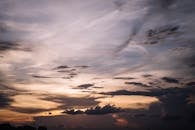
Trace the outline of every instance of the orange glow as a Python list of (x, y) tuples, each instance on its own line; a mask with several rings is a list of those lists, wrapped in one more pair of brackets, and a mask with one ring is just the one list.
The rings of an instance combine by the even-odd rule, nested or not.
[(160, 101), (158, 99), (154, 97), (144, 96), (115, 96), (113, 97), (109, 97), (96, 99), (101, 103), (98, 105), (103, 106), (107, 104), (115, 105), (116, 107), (127, 108), (135, 109), (139, 109), (143, 108), (144, 109), (148, 109), (150, 103), (156, 102)]
[(16, 112), (11, 111), (9, 110), (1, 109), (0, 111), (0, 115), (1, 119), (0, 117), (0, 122), (4, 122), (17, 123), (25, 123), (32, 122), (33, 120), (32, 116), (28, 114), (24, 114)]
[(53, 102), (44, 100), (41, 99), (41, 96), (24, 95), (16, 95), (18, 96), (14, 96), (13, 99), (16, 101), (14, 102), (10, 105), (14, 107), (27, 108), (36, 108), (43, 109), (47, 110), (48, 109), (56, 108), (61, 105), (58, 103)]

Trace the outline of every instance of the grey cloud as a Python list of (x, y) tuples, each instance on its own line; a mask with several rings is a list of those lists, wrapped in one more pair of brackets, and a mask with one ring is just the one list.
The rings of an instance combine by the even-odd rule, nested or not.
[(92, 106), (94, 105), (97, 105), (98, 103), (99, 102), (95, 101), (95, 98), (85, 97), (68, 97), (56, 96), (52, 97), (48, 96), (49, 97), (44, 98), (44, 100), (47, 100), (55, 102), (62, 104), (59, 108), (67, 109), (75, 107), (82, 107), (80, 108)]
[(33, 108), (29, 108), (31, 107), (27, 108), (15, 107), (11, 106), (10, 108), (9, 106), (9, 110), (21, 113), (31, 114), (32, 112), (33, 114), (47, 111), (51, 110), (53, 109), (47, 109)]
[(100, 89), (101, 88), (105, 88), (103, 87), (94, 86), (93, 88)]
[[(154, 96), (158, 98), (161, 104), (159, 105), (162, 107), (153, 108), (152, 111), (157, 110), (155, 109), (160, 109), (160, 114), (162, 119), (167, 120), (176, 120), (181, 118), (182, 117), (188, 118), (189, 120), (191, 114), (195, 113), (194, 109), (194, 105), (188, 103), (191, 101), (187, 100), (190, 95), (190, 94), (194, 95), (194, 88), (192, 87), (186, 87), (184, 88), (176, 88), (158, 89), (151, 89), (150, 91), (142, 92), (144, 91), (139, 91), (133, 92), (125, 90), (120, 90), (113, 92), (103, 93), (101, 94), (112, 95), (131, 95), (150, 96)], [(150, 110), (152, 107), (151, 105)]]
[(189, 82), (185, 85), (190, 86), (195, 86), (195, 82)]
[(73, 115), (80, 114), (95, 115), (102, 115), (104, 114), (115, 113), (123, 111), (119, 108), (117, 108), (113, 106), (109, 105), (106, 105), (102, 107), (98, 106), (90, 108), (88, 108), (88, 109), (84, 111), (71, 109), (72, 110), (66, 110), (62, 113), (72, 114)]
[(155, 44), (160, 43), (158, 42), (164, 39), (168, 38), (170, 38), (168, 37), (173, 36), (177, 34), (178, 32), (179, 26), (177, 25), (165, 25), (167, 26), (163, 26), (156, 29), (151, 29), (148, 31), (147, 32), (147, 39), (145, 43), (146, 44)]
[(66, 65), (61, 65), (63, 66), (59, 66), (53, 69), (65, 69), (70, 68), (70, 67)]
[[(172, 57), (170, 53), (165, 59), (168, 61), (164, 61), (156, 63), (157, 61), (162, 59), (163, 53), (159, 55), (154, 58), (150, 58), (154, 56), (158, 53), (158, 47), (160, 52), (168, 51), (168, 48), (172, 48), (177, 47), (183, 45), (181, 44), (189, 45), (188, 41), (195, 39), (191, 35), (194, 30), (194, 25), (189, 21), (193, 16), (194, 8), (191, 6), (195, 4), (192, 0), (185, 1), (175, 0), (168, 1), (160, 0), (154, 1), (156, 0), (146, 0), (145, 3), (148, 9), (143, 17), (137, 18), (135, 24), (131, 24), (138, 27), (131, 31), (129, 35), (130, 35), (125, 42), (121, 45), (123, 49), (120, 49), (120, 45), (118, 50), (122, 50), (129, 47), (126, 46), (131, 45), (131, 41), (133, 41), (132, 44), (139, 44), (143, 43), (143, 45), (147, 50), (150, 54), (145, 56), (148, 57), (147, 61), (142, 64), (138, 69), (146, 68), (151, 65), (153, 70), (156, 66), (157, 69), (168, 69), (175, 72), (175, 73), (180, 72), (187, 69), (187, 63), (189, 67), (194, 65), (193, 60), (195, 58), (191, 58), (186, 62), (187, 57), (179, 58), (177, 57), (182, 57), (180, 52), (181, 55), (177, 55), (176, 57)], [(156, 44), (158, 43), (162, 43), (164, 44), (152, 45), (150, 46), (145, 44)], [(195, 71), (192, 69), (191, 74)], [(187, 9), (190, 13), (186, 13)], [(143, 40), (139, 40), (141, 36)], [(182, 54), (186, 55), (190, 56), (190, 54)], [(134, 37), (130, 34), (135, 34)], [(182, 19), (185, 17), (185, 21)], [(191, 10), (191, 14), (190, 12), (189, 10)], [(156, 50), (156, 52), (153, 51)]]
[(38, 78), (51, 78), (53, 77), (45, 76), (34, 75), (31, 77)]
[(124, 0), (118, 0), (114, 1), (114, 3), (115, 4), (118, 9), (119, 7), (119, 10), (122, 10), (122, 8), (126, 3), (128, 1)]
[(78, 66), (74, 66), (78, 68), (84, 68), (82, 69), (86, 68), (89, 68), (90, 66), (85, 65), (82, 65)]
[(146, 78), (148, 77), (152, 77), (154, 75), (148, 74), (143, 74), (145, 75), (141, 75)]
[(3, 108), (10, 105), (11, 102), (13, 102), (13, 100), (9, 98), (9, 96), (5, 94), (1, 93), (0, 94), (0, 108)]
[[(149, 8), (146, 14), (147, 15), (145, 15), (139, 19), (135, 20), (133, 27), (130, 34), (129, 33), (129, 38), (123, 43), (119, 46), (117, 48), (115, 52), (116, 53), (120, 52), (121, 51), (125, 48), (130, 44), (131, 44), (131, 42), (140, 31), (142, 31), (144, 24), (150, 20), (151, 16), (152, 16), (156, 13), (158, 12), (160, 15), (166, 14), (164, 13), (166, 12), (168, 7), (173, 4), (174, 0), (169, 0), (171, 1), (167, 0), (166, 1), (164, 0), (159, 0), (157, 1), (153, 0), (149, 0), (147, 1), (146, 1), (148, 8)], [(155, 42), (151, 42), (149, 43), (153, 43)]]
[(179, 120), (183, 118), (182, 116), (178, 115), (172, 115), (166, 114), (168, 115), (163, 116), (162, 119), (163, 120), (167, 121), (174, 120)]
[(7, 28), (6, 24), (2, 23), (0, 23), (0, 33), (2, 33), (6, 31), (7, 29)]
[(161, 78), (162, 80), (168, 83), (179, 83), (179, 80), (176, 79), (171, 77), (165, 77)]
[(86, 89), (90, 87), (94, 86), (94, 84), (83, 84), (78, 86), (76, 86), (80, 89)]
[(126, 80), (131, 80), (136, 78), (130, 77), (114, 77), (113, 79)]
[(31, 51), (31, 48), (27, 47), (24, 46), (18, 43), (14, 42), (12, 42), (0, 41), (0, 52), (3, 51), (11, 50), (15, 50), (18, 51), (16, 50), (21, 51)]
[(146, 96), (154, 96), (159, 97), (165, 95), (174, 94), (172, 95), (176, 94), (181, 93), (189, 94), (193, 88), (191, 87), (182, 88), (174, 87), (175, 88), (159, 89), (149, 89), (149, 91), (133, 91), (123, 90), (119, 90), (111, 92), (105, 92), (107, 93), (102, 92), (101, 94), (110, 95), (138, 95), (143, 96), (141, 95)]
[(138, 86), (141, 87), (152, 87), (150, 86), (142, 83), (136, 82), (125, 82), (125, 84)]

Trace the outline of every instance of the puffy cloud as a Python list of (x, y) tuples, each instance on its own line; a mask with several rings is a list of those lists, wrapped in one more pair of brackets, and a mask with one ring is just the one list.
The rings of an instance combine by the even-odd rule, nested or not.
[(71, 115), (80, 114), (95, 115), (102, 115), (104, 114), (115, 113), (123, 111), (119, 108), (117, 108), (113, 106), (109, 105), (106, 105), (102, 107), (98, 106), (90, 108), (87, 109), (83, 111), (81, 110), (76, 110), (72, 109), (70, 110), (66, 110), (62, 113), (73, 114)]

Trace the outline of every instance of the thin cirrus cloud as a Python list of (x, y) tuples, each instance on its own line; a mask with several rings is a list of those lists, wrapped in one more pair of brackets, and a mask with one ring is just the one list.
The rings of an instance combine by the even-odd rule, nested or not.
[[(156, 54), (157, 50), (165, 46), (160, 44), (155, 47), (150, 48), (151, 44), (147, 46), (136, 43), (142, 43), (146, 41), (139, 41), (140, 38), (145, 39), (149, 30), (153, 30), (160, 37), (162, 35), (166, 38), (161, 39), (159, 43), (169, 44), (169, 41), (165, 40), (170, 38), (163, 35), (163, 34), (159, 34), (159, 31), (168, 30), (162, 33), (171, 33), (170, 30), (177, 31), (174, 27), (181, 24), (183, 25), (178, 29), (182, 32), (186, 31), (183, 26), (187, 28), (188, 23), (186, 23), (180, 19), (180, 14), (184, 11), (178, 7), (182, 6), (182, 2), (176, 1), (167, 2), (161, 1), (157, 2), (150, 0), (144, 0), (139, 2), (127, 1), (120, 2), (111, 0), (104, 2), (104, 4), (95, 0), (83, 2), (79, 1), (75, 3), (70, 1), (63, 1), (53, 2), (48, 0), (47, 2), (45, 1), (40, 2), (38, 7), (37, 3), (32, 1), (24, 2), (20, 3), (11, 1), (2, 2), (2, 7), (10, 10), (2, 10), (1, 17), (2, 22), (6, 25), (3, 30), (9, 30), (7, 31), (2, 31), (1, 34), (6, 36), (8, 40), (15, 41), (25, 41), (25, 44), (34, 44), (32, 45), (38, 48), (34, 50), (28, 58), (30, 63), (27, 66), (34, 64), (34, 66), (52, 64), (53, 68), (57, 63), (57, 65), (66, 63), (71, 64), (80, 64), (83, 62), (92, 66), (90, 72), (91, 73), (119, 73), (123, 67), (122, 72), (132, 67), (137, 69), (130, 69), (132, 71), (142, 68), (149, 69), (154, 66), (155, 69), (157, 64), (161, 64), (163, 70), (165, 68), (170, 71), (176, 69), (175, 65), (179, 65), (182, 63), (175, 62), (167, 66), (167, 65), (172, 59), (167, 58), (164, 62), (163, 56), (167, 53), (166, 51), (175, 47), (176, 45), (170, 43), (169, 48), (162, 50), (162, 54)], [(116, 54), (118, 56), (114, 58), (113, 57), (114, 50), (124, 42), (133, 33), (133, 40), (132, 38), (133, 45), (127, 45), (120, 53)], [(21, 27), (28, 32), (22, 33), (17, 33), (21, 31)], [(188, 32), (184, 32), (187, 34), (181, 36), (184, 41)], [(14, 38), (16, 34), (20, 34), (19, 39)], [(174, 22), (174, 17), (178, 18), (178, 23)], [(136, 28), (136, 24), (141, 24), (140, 28)], [(159, 25), (152, 26), (152, 23), (158, 23)], [(154, 7), (152, 2), (157, 4), (158, 6)], [(27, 7), (31, 4), (31, 11)], [(80, 17), (76, 18), (78, 12)], [(165, 22), (157, 22), (156, 20), (160, 21), (161, 20)], [(92, 5), (97, 5), (94, 9)], [(14, 17), (10, 14), (14, 12)], [(156, 38), (156, 34), (151, 35)], [(38, 72), (40, 68), (35, 68)], [(149, 58), (154, 55), (156, 56), (153, 58)], [(186, 12), (192, 8), (186, 9)], [(40, 60), (39, 60), (35, 57), (40, 57)], [(143, 7), (143, 11), (139, 9)], [(51, 62), (55, 60), (55, 64)], [(173, 13), (166, 13), (169, 11)], [(170, 42), (174, 42), (171, 39)], [(178, 46), (181, 43), (177, 43)], [(184, 53), (183, 55), (188, 55)], [(21, 61), (22, 64), (25, 64)]]

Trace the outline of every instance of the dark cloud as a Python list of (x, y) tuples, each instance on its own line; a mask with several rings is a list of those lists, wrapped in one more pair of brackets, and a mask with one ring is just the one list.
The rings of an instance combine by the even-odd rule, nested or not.
[[(21, 51), (32, 51), (32, 46), (26, 45), (28, 44), (23, 44), (21, 39), (22, 39), (21, 37), (25, 36), (30, 33), (26, 32), (28, 31), (23, 31), (19, 29), (15, 29), (17, 28), (11, 26), (8, 24), (6, 23), (10, 23), (6, 21), (6, 22), (0, 22), (0, 51), (14, 50)], [(0, 12), (0, 21), (1, 21), (1, 17), (2, 17)]]
[(171, 120), (178, 120), (182, 119), (182, 116), (178, 115), (168, 115), (168, 114), (164, 116), (163, 115), (162, 120), (168, 121)]
[(75, 76), (79, 74), (76, 73), (69, 73), (70, 76)]
[[(124, 42), (116, 48), (115, 53), (121, 52), (124, 48), (128, 47), (129, 44), (131, 44), (131, 42), (138, 34), (143, 33), (146, 26), (145, 27), (145, 23), (146, 23), (153, 20), (156, 16), (158, 18), (160, 15), (162, 18), (162, 20), (169, 20), (169, 22), (167, 22), (162, 25), (161, 26), (159, 22), (159, 26), (153, 28), (148, 30), (146, 33), (146, 41), (143, 43), (146, 44), (155, 44), (159, 43), (164, 39), (174, 36), (179, 32), (180, 26), (178, 22), (178, 24), (174, 23), (175, 24), (169, 24), (174, 22), (171, 21), (176, 19), (170, 17), (171, 15), (169, 17), (169, 13), (173, 13), (173, 11), (179, 13), (177, 12), (182, 12), (182, 10), (180, 6), (181, 3), (182, 7), (183, 8), (187, 9), (187, 6), (184, 4), (188, 3), (192, 3), (192, 4), (189, 9), (190, 10), (192, 11), (192, 6), (193, 4), (194, 5), (194, 2), (180, 2), (177, 0), (147, 0), (145, 4), (147, 4), (144, 6), (148, 8), (148, 9), (144, 16), (142, 16), (139, 20), (139, 18), (134, 20), (136, 21), (133, 24), (133, 28), (131, 28), (131, 30), (129, 34), (129, 37), (124, 40)], [(175, 8), (169, 8), (174, 5), (175, 5)], [(118, 2), (116, 3), (120, 3), (122, 2)], [(182, 6), (186, 6), (185, 8)], [(174, 16), (177, 17), (177, 15)]]
[(0, 94), (0, 108), (3, 108), (10, 105), (11, 102), (13, 102), (13, 100), (9, 98), (9, 96), (5, 94), (1, 93)]
[(142, 117), (146, 117), (146, 115), (144, 114), (135, 114), (134, 117), (138, 118)]
[(194, 95), (194, 88), (192, 87), (187, 87), (183, 88), (175, 88), (157, 89), (150, 89), (150, 91), (139, 91), (133, 92), (125, 90), (119, 90), (114, 92), (102, 93), (100, 94), (113, 95), (131, 95), (150, 96), (155, 97), (159, 99), (160, 103), (161, 104), (157, 105), (151, 104), (150, 108), (150, 113), (155, 113), (153, 112), (156, 111), (158, 112), (155, 112), (157, 114), (159, 113), (161, 119), (166, 121), (173, 120), (179, 120), (185, 118), (190, 120), (192, 118), (191, 115), (193, 115), (195, 112), (195, 108), (193, 104), (189, 104), (190, 102), (188, 99), (190, 95)]
[(28, 47), (26, 47), (20, 44), (15, 42), (1, 41), (0, 42), (0, 52), (3, 51), (11, 50), (22, 51), (30, 51), (32, 50)]
[(131, 80), (136, 78), (130, 77), (114, 77), (113, 79), (126, 80)]
[(101, 88), (105, 88), (103, 87), (93, 86), (95, 87), (91, 87), (93, 88), (100, 89)]
[(166, 77), (165, 77), (160, 78), (164, 81), (168, 83), (179, 83), (179, 80), (175, 79), (176, 78)]
[(95, 102), (95, 98), (87, 97), (72, 97), (56, 96), (49, 96), (43, 99), (46, 100), (47, 100), (55, 102), (62, 104), (63, 105), (59, 106), (59, 108), (66, 109), (72, 108), (74, 107), (78, 107), (82, 108), (96, 105), (99, 103), (96, 100)]
[(63, 66), (59, 66), (53, 69), (65, 69), (70, 68), (70, 67), (66, 65), (61, 65)]
[(84, 84), (77, 86), (77, 88), (82, 89), (86, 89), (90, 87), (94, 86), (94, 84)]
[(53, 77), (44, 76), (34, 75), (31, 77), (38, 78), (51, 78)]
[(16, 107), (10, 106), (9, 109), (10, 110), (21, 113), (31, 114), (32, 112), (33, 114), (47, 111), (54, 110), (52, 109), (46, 109), (36, 108), (32, 108), (28, 107), (30, 108), (26, 108)]
[(183, 93), (187, 94), (185, 93), (190, 93), (192, 89), (192, 87), (181, 88), (175, 87), (174, 88), (160, 89), (149, 89), (149, 91), (133, 91), (123, 90), (119, 90), (111, 92), (101, 93), (99, 94), (112, 95), (133, 95), (148, 96), (154, 96), (159, 97), (164, 95), (173, 94)]
[(122, 10), (122, 7), (125, 5), (126, 1), (122, 0), (117, 0), (115, 1), (114, 2), (114, 3), (119, 10)]
[(2, 33), (6, 31), (7, 29), (7, 27), (5, 23), (0, 23), (0, 33)]
[(84, 98), (71, 97), (67, 97), (59, 96), (55, 97), (49, 96), (50, 97), (42, 98), (42, 100), (43, 100), (55, 102), (61, 104), (61, 105), (56, 108), (48, 109), (40, 108), (36, 108), (26, 107), (28, 108), (17, 107), (9, 106), (9, 110), (15, 111), (17, 112), (30, 114), (31, 113), (39, 113), (41, 112), (50, 111), (58, 109), (70, 109), (75, 107), (80, 108), (90, 107), (98, 104), (98, 103), (94, 98), (82, 97)]
[(107, 105), (102, 107), (98, 106), (94, 107), (96, 108), (91, 108), (86, 110), (85, 113), (91, 115), (95, 114), (96, 115), (102, 114), (115, 113), (123, 111), (119, 108), (115, 108), (117, 107), (111, 105)]
[(145, 75), (141, 75), (146, 78), (148, 77), (152, 77), (152, 75), (148, 74), (143, 74)]
[(163, 39), (167, 38), (173, 35), (177, 34), (180, 27), (181, 26), (175, 25), (165, 25), (167, 26), (162, 26), (158, 28), (154, 29), (152, 29), (148, 30), (146, 34), (147, 36), (147, 42), (146, 40), (145, 44), (156, 44)]
[(141, 87), (152, 87), (150, 86), (142, 83), (136, 82), (125, 82), (125, 84), (138, 86)]
[[(163, 0), (153, 1), (155, 0), (149, 0), (147, 6), (149, 7), (148, 11), (145, 16), (143, 16), (141, 20), (136, 20), (136, 22), (134, 22), (133, 28), (132, 28), (128, 38), (120, 45), (116, 48), (115, 53), (121, 52), (123, 49), (127, 47), (138, 33), (142, 30), (144, 23), (148, 21), (149, 20), (151, 15), (157, 13), (155, 12), (160, 12), (160, 14), (164, 13), (164, 10), (168, 10), (166, 9), (161, 9), (163, 8), (166, 6), (166, 7), (170, 4), (168, 4), (169, 2), (163, 2)], [(166, 4), (164, 3), (168, 3)], [(154, 5), (156, 6), (153, 6)]]
[(70, 76), (66, 76), (68, 77), (62, 77), (62, 79), (72, 79), (74, 77)]
[(195, 82), (189, 82), (185, 85), (190, 86), (195, 86)]
[(12, 103), (13, 101), (14, 100), (9, 97), (14, 95), (19, 91), (13, 88), (13, 87), (9, 85), (9, 82), (7, 78), (4, 74), (3, 72), (2, 74), (0, 70), (0, 108), (3, 108), (9, 106), (11, 102)]
[(61, 113), (71, 114), (71, 115), (84, 114), (84, 111), (71, 109), (70, 110), (66, 110), (63, 112)]
[(76, 114), (80, 114), (95, 115), (102, 115), (104, 114), (115, 113), (123, 111), (119, 108), (115, 108), (117, 107), (110, 105), (106, 105), (102, 107), (98, 106), (89, 108), (88, 109), (84, 111), (71, 109), (72, 110), (65, 110), (63, 113), (75, 115)]
[(69, 70), (60, 70), (56, 72), (65, 73), (71, 73), (73, 71)]
[[(195, 66), (195, 55), (194, 50), (195, 46), (192, 46), (187, 48), (190, 49), (191, 47), (191, 51), (188, 51), (188, 52), (185, 56), (178, 60), (180, 60), (180, 65), (184, 65), (185, 66), (188, 71), (189, 69), (189, 72), (188, 73), (194, 77), (195, 75), (195, 68), (194, 70)], [(189, 44), (194, 45), (195, 41), (194, 40), (191, 44), (189, 41)], [(182, 53), (184, 52), (180, 52), (180, 54)]]
[(164, 7), (166, 9), (173, 4), (176, 0), (161, 0), (160, 2), (162, 3), (160, 3), (163, 9)]
[(17, 43), (5, 42), (0, 42), (0, 51), (12, 50), (16, 50), (18, 46), (18, 44)]
[(74, 66), (78, 68), (84, 68), (82, 69), (87, 68), (91, 67), (86, 65), (83, 65), (79, 66)]

